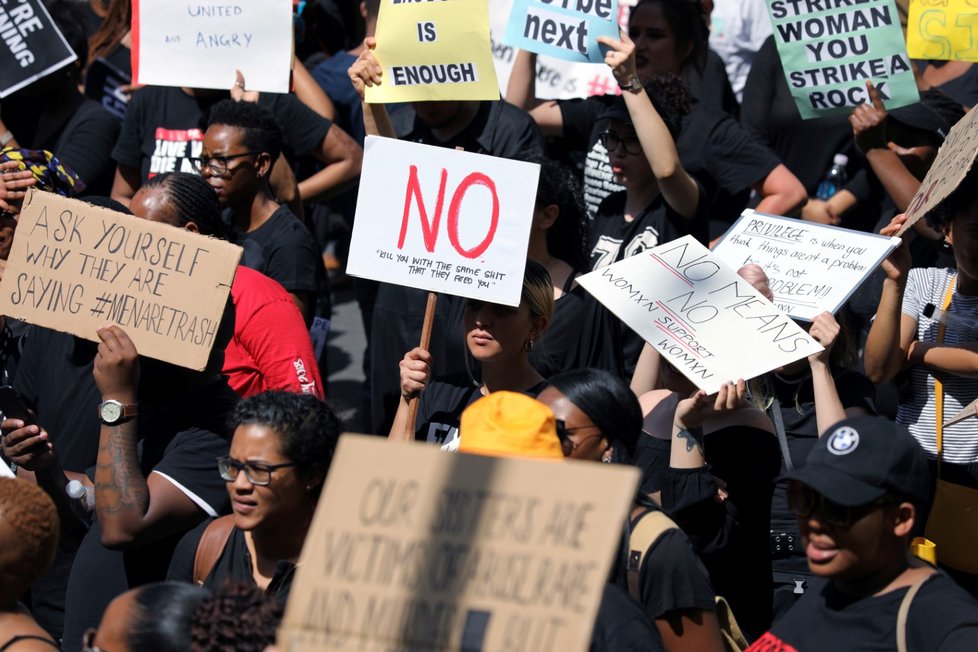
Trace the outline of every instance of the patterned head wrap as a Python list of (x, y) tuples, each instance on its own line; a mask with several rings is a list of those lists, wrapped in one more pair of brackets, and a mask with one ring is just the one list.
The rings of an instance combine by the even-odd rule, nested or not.
[(37, 188), (64, 196), (76, 196), (85, 190), (86, 185), (75, 172), (66, 166), (48, 150), (39, 150), (12, 148), (0, 149), (0, 163), (11, 161), (18, 161), (20, 171), (29, 170), (37, 181)]

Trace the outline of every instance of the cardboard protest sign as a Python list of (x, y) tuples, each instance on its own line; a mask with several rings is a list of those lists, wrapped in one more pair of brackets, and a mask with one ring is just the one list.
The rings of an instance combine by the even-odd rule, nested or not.
[(747, 209), (711, 252), (733, 270), (754, 262), (764, 269), (770, 280), (769, 286), (774, 295), (774, 305), (793, 318), (809, 321), (824, 311), (835, 313), (890, 252), (900, 244), (900, 239), (756, 212)]
[(617, 0), (515, 0), (506, 30), (504, 43), (530, 51), (576, 62), (604, 63), (604, 51), (597, 41), (599, 35), (618, 39), (618, 11)]
[(936, 158), (906, 210), (907, 221), (897, 235), (902, 235), (920, 219), (952, 193), (961, 183), (970, 170), (978, 153), (978, 108), (973, 108), (952, 127)]
[(684, 236), (578, 278), (579, 284), (658, 351), (669, 362), (699, 388), (711, 394), (717, 392), (724, 383), (742, 378), (749, 379), (819, 351), (823, 348), (794, 322), (691, 236)]
[(637, 468), (584, 462), (499, 458), (441, 452), (437, 447), (413, 443), (398, 444), (371, 437), (344, 435), (340, 440), (313, 523), (304, 546), (278, 638), (278, 648), (295, 652), (338, 650), (379, 650), (579, 652), (587, 651), (600, 598), (639, 479)]
[(535, 164), (372, 136), (366, 140), (347, 274), (360, 277), (513, 306), (519, 305), (539, 170)]
[(488, 8), (486, 0), (449, 0), (442, 2), (413, 2), (409, 0), (382, 0), (376, 30), (377, 46), (374, 53), (383, 70), (383, 79), (380, 85), (366, 88), (366, 102), (381, 103), (440, 100), (498, 100), (499, 94), (490, 44)]
[(978, 61), (978, 42), (974, 39), (978, 28), (978, 4), (973, 0), (910, 0), (907, 28), (907, 47), (909, 56), (913, 59)]
[(0, 289), (0, 314), (95, 341), (99, 327), (117, 323), (130, 336), (140, 354), (200, 371), (205, 367), (221, 320), (228, 294), (242, 252), (241, 247), (165, 224), (156, 223), (33, 189), (25, 199)]
[(76, 60), (76, 55), (56, 26), (41, 0), (0, 0), (0, 99), (5, 97), (63, 67)]
[(229, 90), (235, 82), (235, 69), (242, 70), (248, 90), (282, 93), (289, 93), (293, 52), (293, 21), (291, 0), (236, 0), (232, 3), (197, 4), (174, 0), (132, 0), (132, 77), (140, 84)]
[(916, 103), (919, 98), (894, 0), (767, 0), (775, 38), (789, 88), (802, 118), (807, 119), (831, 115), (847, 115), (859, 104), (870, 101), (865, 82), (871, 79), (888, 109)]

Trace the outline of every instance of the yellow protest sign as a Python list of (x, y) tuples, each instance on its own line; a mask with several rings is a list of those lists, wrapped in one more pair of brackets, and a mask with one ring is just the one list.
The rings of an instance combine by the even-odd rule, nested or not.
[(366, 88), (366, 101), (370, 103), (385, 103), (434, 100), (495, 100), (500, 98), (491, 49), (487, 0), (448, 0), (441, 2), (418, 2), (410, 0), (382, 0), (376, 31), (377, 47), (374, 53), (383, 69), (382, 85)]
[(978, 61), (978, 0), (910, 0), (907, 30), (907, 41), (908, 55), (914, 59)]

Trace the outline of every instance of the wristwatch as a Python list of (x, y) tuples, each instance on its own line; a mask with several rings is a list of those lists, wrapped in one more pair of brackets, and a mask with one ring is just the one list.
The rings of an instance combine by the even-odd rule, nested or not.
[(99, 417), (102, 423), (106, 425), (117, 425), (133, 417), (137, 416), (137, 404), (124, 404), (116, 400), (110, 399), (102, 402), (99, 406)]
[(633, 75), (626, 83), (619, 82), (619, 86), (622, 91), (637, 91), (642, 90), (643, 86), (640, 80), (637, 76)]
[(0, 134), (0, 147), (6, 147), (8, 143), (14, 139), (14, 134), (8, 130)]

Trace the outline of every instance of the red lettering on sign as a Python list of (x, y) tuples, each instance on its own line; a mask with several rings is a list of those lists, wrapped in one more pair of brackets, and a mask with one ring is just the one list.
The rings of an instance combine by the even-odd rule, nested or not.
[[(449, 206), (448, 222), (447, 226), (449, 239), (453, 247), (461, 256), (471, 259), (476, 258), (483, 254), (492, 243), (498, 226), (500, 204), (495, 184), (491, 178), (481, 172), (473, 172), (464, 178), (455, 190)], [(440, 184), (434, 213), (430, 218), (424, 202), (420, 185), (417, 166), (411, 165), (407, 186), (402, 220), (397, 247), (403, 249), (411, 213), (412, 202), (417, 206), (420, 216), (424, 245), (428, 252), (434, 252), (438, 236), (438, 231), (444, 206), (447, 178), (447, 169), (441, 169)], [(459, 221), (462, 202), (468, 190), (474, 186), (487, 188), (491, 195), (492, 205), (490, 224), (486, 235), (483, 240), (471, 249), (465, 249), (459, 241)]]
[(402, 250), (405, 241), (411, 208), (411, 201), (413, 197), (420, 213), (424, 244), (427, 251), (433, 252), (437, 241), (437, 234), (443, 208), (447, 177), (447, 170), (442, 169), (439, 190), (434, 214), (430, 222), (423, 200), (418, 177), (418, 167), (411, 164), (407, 187), (401, 227), (397, 247)]
[[(474, 259), (483, 254), (492, 242), (498, 225), (499, 209), (499, 201), (494, 182), (484, 174), (476, 172), (469, 175), (460, 183), (453, 196), (449, 210), (448, 230), (450, 242), (459, 254), (467, 258)], [(471, 249), (466, 250), (460, 245), (458, 233), (460, 204), (466, 192), (472, 185), (485, 187), (490, 191), (492, 198), (492, 209), (490, 225), (486, 237), (477, 245)]]

